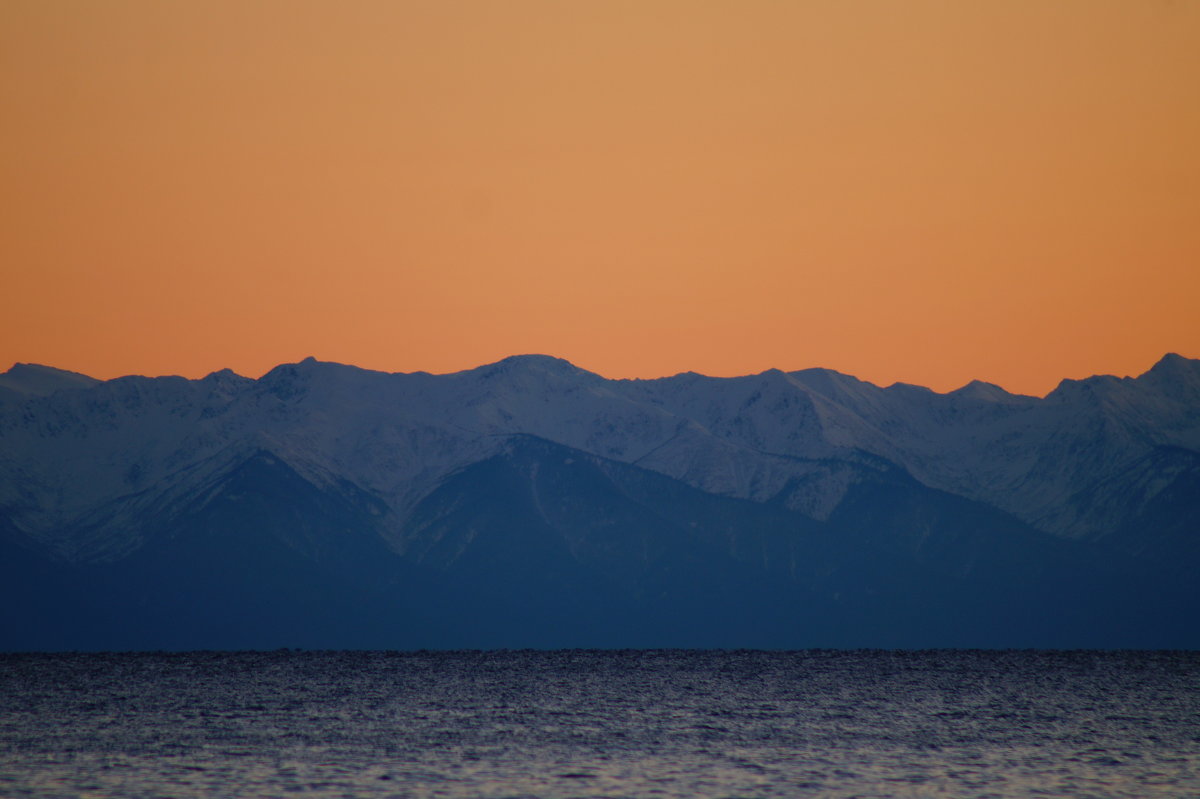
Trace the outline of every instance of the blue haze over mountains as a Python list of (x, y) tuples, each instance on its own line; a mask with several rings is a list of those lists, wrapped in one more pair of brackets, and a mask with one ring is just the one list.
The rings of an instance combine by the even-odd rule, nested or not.
[(102, 381), (42, 366), (19, 364), (0, 377), (0, 649), (62, 649), (616, 647), (1057, 647), (1197, 648), (1200, 636), (1200, 362), (1169, 354), (1141, 377), (1067, 380), (1045, 398), (1024, 397), (978, 381), (946, 395), (903, 383), (883, 388), (822, 368), (720, 379), (689, 373), (656, 380), (609, 380), (548, 356), (527, 355), (455, 374), (387, 374), (312, 360), (279, 366), (256, 381), (223, 370), (200, 380), (131, 377)]

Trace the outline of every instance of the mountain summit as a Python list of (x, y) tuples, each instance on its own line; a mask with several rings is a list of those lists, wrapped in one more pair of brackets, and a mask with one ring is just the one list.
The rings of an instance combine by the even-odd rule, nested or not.
[(36, 364), (17, 363), (6, 372), (0, 375), (0, 402), (6, 396), (18, 395), (22, 397), (47, 395), (62, 389), (90, 387), (99, 382), (93, 378), (77, 373)]
[(1138, 378), (1097, 377), (1064, 383), (1045, 399), (1015, 395), (978, 380), (946, 395), (903, 384), (883, 388), (823, 368), (718, 379), (690, 373), (653, 380), (609, 380), (548, 355), (521, 355), (455, 374), (391, 374), (310, 359), (277, 367), (255, 381), (225, 369), (200, 379), (131, 377), (102, 381), (47, 367), (18, 365), (0, 377), (0, 648), (62, 648), (614, 646), (1199, 646), (1200, 594), (1192, 577), (1200, 555), (1200, 362), (1170, 354)]

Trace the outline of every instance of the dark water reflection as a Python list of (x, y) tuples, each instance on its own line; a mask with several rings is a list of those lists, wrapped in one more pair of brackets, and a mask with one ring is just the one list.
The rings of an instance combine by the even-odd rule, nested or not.
[(565, 652), (77, 654), (0, 656), (0, 795), (8, 797), (148, 796), (660, 797), (789, 796), (1200, 796), (1200, 653), (1069, 652)]

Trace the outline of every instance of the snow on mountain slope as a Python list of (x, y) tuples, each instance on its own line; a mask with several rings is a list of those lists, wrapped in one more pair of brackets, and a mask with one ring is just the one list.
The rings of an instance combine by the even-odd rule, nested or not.
[(454, 473), (498, 453), (513, 435), (528, 435), (665, 474), (711, 493), (763, 502), (777, 501), (817, 519), (828, 518), (853, 484), (898, 467), (928, 486), (1000, 508), (1046, 532), (1095, 536), (1096, 513), (1071, 500), (1092, 486), (1116, 479), (1158, 446), (1200, 451), (1200, 362), (1170, 354), (1139, 378), (1100, 377), (1065, 382), (1045, 399), (1013, 395), (978, 381), (946, 395), (903, 383), (883, 388), (829, 370), (771, 371), (739, 378), (712, 378), (689, 373), (656, 380), (609, 380), (549, 356), (526, 355), (454, 374), (389, 374), (310, 359), (277, 367), (256, 381), (224, 370), (200, 379), (127, 377), (104, 382), (41, 367), (16, 367), (0, 379), (8, 398), (0, 404), (0, 510), (17, 529), (73, 559), (113, 559), (141, 545), (138, 519), (161, 515), (198, 498), (230, 468), (255, 453), (272, 453), (317, 487), (349, 483), (382, 501), (387, 510), (379, 525), (394, 548), (402, 551), (405, 519), (418, 502)]
[(35, 364), (18, 363), (0, 376), (0, 402), (21, 400), (33, 396), (45, 396), (63, 389), (91, 387), (100, 381), (85, 375)]
[[(1141, 378), (1094, 377), (1083, 381), (1066, 381), (1045, 399), (1008, 394), (998, 387), (976, 382), (944, 395), (904, 383), (882, 388), (835, 372), (817, 369), (722, 380), (686, 375), (649, 382), (644, 390), (666, 408), (690, 418), (727, 441), (756, 450), (800, 458), (831, 457), (850, 449), (872, 453), (903, 466), (925, 484), (997, 506), (1043, 529), (1063, 533), (1075, 527), (1066, 499), (1097, 481), (1107, 479), (1157, 445), (1200, 449), (1200, 363), (1169, 354)], [(743, 487), (739, 495), (755, 496)]]

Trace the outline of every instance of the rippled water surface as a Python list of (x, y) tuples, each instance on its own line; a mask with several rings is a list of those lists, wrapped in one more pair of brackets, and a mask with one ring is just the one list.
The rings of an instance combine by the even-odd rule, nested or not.
[(7, 797), (148, 796), (658, 797), (795, 796), (1200, 796), (1200, 653), (874, 652), (565, 652), (80, 654), (0, 656), (0, 795)]

